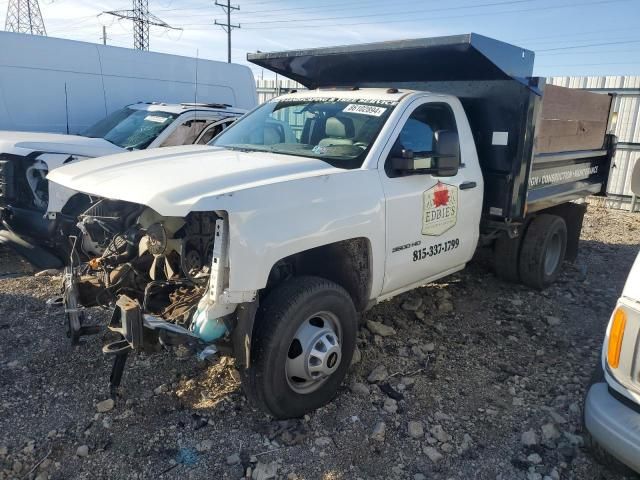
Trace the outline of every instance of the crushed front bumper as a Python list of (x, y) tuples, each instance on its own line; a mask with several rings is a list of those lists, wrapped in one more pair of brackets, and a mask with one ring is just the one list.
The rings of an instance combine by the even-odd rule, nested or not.
[(613, 396), (609, 391), (608, 385), (604, 382), (592, 385), (587, 395), (584, 414), (586, 427), (592, 436), (600, 446), (617, 459), (640, 474), (640, 405), (637, 411), (624, 404)]

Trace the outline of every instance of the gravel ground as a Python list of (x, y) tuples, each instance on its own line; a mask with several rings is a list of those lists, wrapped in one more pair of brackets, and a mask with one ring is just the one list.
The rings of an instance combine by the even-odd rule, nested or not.
[[(224, 359), (215, 364), (198, 362), (181, 349), (132, 357), (123, 380), (123, 392), (114, 407), (107, 401), (110, 363), (100, 352), (108, 334), (93, 336), (74, 349), (65, 337), (63, 312), (45, 302), (58, 293), (60, 277), (34, 276), (32, 269), (3, 249), (0, 255), (0, 478), (75, 479), (232, 479), (249, 478), (326, 479), (612, 479), (624, 477), (597, 465), (584, 448), (580, 417), (583, 396), (599, 354), (604, 328), (640, 244), (640, 216), (591, 206), (584, 226), (579, 261), (566, 267), (557, 285), (541, 293), (497, 280), (480, 259), (463, 272), (384, 303), (367, 312), (359, 336), (359, 356), (335, 402), (299, 420), (277, 422), (250, 408), (243, 395), (232, 362)], [(95, 310), (95, 321), (105, 321), (108, 313)]]

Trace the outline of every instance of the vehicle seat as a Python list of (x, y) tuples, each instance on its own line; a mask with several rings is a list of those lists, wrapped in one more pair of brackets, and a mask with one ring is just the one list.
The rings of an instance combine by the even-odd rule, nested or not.
[(325, 131), (325, 138), (321, 139), (318, 144), (320, 146), (350, 145), (354, 144), (352, 139), (355, 131), (353, 122), (350, 118), (342, 117), (331, 117), (326, 120)]
[(285, 142), (281, 132), (276, 125), (266, 125), (264, 129), (264, 138), (263, 145), (272, 145), (281, 143)]

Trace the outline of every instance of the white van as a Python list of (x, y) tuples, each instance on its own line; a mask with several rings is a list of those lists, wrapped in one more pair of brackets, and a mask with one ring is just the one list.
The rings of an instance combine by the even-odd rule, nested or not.
[(66, 133), (80, 133), (113, 112), (133, 103), (151, 101), (177, 104), (186, 103), (225, 104), (244, 110), (256, 107), (257, 99), (254, 76), (248, 67), (235, 64), (122, 48), (48, 37), (4, 32), (0, 32), (0, 130)]

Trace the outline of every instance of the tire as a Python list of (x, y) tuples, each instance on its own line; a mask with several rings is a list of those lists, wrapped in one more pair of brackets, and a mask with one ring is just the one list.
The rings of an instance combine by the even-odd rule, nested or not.
[(565, 257), (567, 241), (567, 230), (565, 222), (561, 217), (547, 214), (542, 214), (533, 219), (527, 229), (522, 242), (519, 259), (519, 270), (521, 282), (530, 287), (541, 290), (552, 284), (556, 279), (561, 269)]
[(497, 277), (507, 282), (516, 283), (520, 283), (519, 268), (519, 256), (522, 239), (521, 237), (511, 238), (506, 234), (501, 236), (495, 241), (494, 248), (494, 270)]
[[(357, 314), (351, 297), (341, 286), (322, 278), (306, 276), (291, 278), (271, 292), (258, 312), (254, 331), (251, 358), (251, 367), (242, 371), (244, 391), (251, 403), (278, 419), (294, 418), (299, 417), (322, 406), (332, 400), (348, 369), (354, 352), (357, 332)], [(309, 373), (312, 368), (324, 370)], [(308, 378), (294, 375), (301, 372)], [(314, 354), (322, 355), (322, 361), (318, 363), (320, 357)], [(332, 338), (329, 330), (335, 331)], [(319, 346), (325, 353), (318, 351)], [(308, 348), (312, 345), (317, 349)]]

